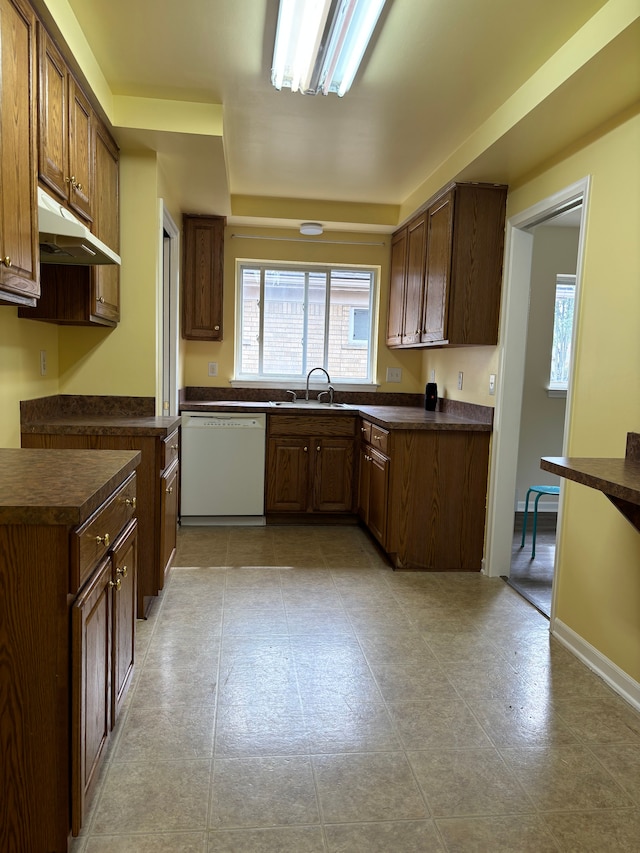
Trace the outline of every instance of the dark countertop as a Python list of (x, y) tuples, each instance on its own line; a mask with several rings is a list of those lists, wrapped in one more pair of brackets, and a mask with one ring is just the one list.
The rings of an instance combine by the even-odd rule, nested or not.
[(544, 457), (541, 461), (541, 468), (573, 481), (601, 491), (608, 495), (631, 503), (640, 505), (640, 461), (626, 458), (590, 458)]
[(77, 525), (83, 523), (136, 468), (142, 458), (139, 451), (60, 450), (41, 449), (0, 449), (0, 480), (2, 487), (0, 495), (0, 524), (58, 525)]
[(354, 404), (339, 406), (312, 406), (305, 408), (300, 405), (289, 405), (282, 403), (277, 406), (263, 401), (191, 401), (184, 401), (181, 408), (182, 412), (211, 412), (264, 413), (276, 416), (280, 413), (290, 415), (296, 413), (306, 417), (312, 417), (321, 415), (342, 416), (362, 416), (389, 430), (407, 429), (418, 430), (433, 430), (492, 431), (492, 424), (471, 418), (442, 412), (428, 412), (424, 408), (412, 406), (381, 406)]
[(122, 435), (155, 436), (166, 437), (180, 425), (181, 420), (179, 416), (163, 417), (140, 417), (74, 414), (70, 415), (44, 416), (36, 421), (21, 422), (21, 433), (53, 434)]

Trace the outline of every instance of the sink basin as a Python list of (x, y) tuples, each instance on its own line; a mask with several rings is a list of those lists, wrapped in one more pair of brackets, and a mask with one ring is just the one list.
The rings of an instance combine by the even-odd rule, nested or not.
[(271, 401), (270, 404), (271, 405), (283, 408), (308, 409), (318, 409), (341, 408), (343, 409), (350, 408), (349, 404), (337, 402), (332, 403), (315, 400), (306, 400), (289, 401)]

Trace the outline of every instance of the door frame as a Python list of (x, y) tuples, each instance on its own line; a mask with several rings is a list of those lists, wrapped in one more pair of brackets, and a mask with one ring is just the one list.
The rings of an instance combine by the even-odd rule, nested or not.
[[(574, 315), (573, 340), (577, 341), (577, 326), (580, 314), (580, 298), (590, 180), (588, 176), (508, 219), (506, 228), (505, 275), (501, 313), (498, 369), (501, 380), (498, 384), (494, 417), (487, 512), (487, 523), (484, 571), (490, 577), (509, 576), (512, 550), (518, 454), (524, 377), (533, 245), (534, 237), (531, 229), (581, 202), (582, 206), (576, 270), (576, 291)], [(574, 345), (572, 349), (569, 377), (562, 452), (566, 456), (570, 423), (573, 380), (576, 365)], [(558, 512), (558, 531), (561, 527), (564, 492), (561, 484)], [(555, 609), (555, 573), (554, 569), (551, 620), (552, 627)], [(556, 566), (561, 545), (559, 541), (556, 550)]]
[(180, 232), (166, 206), (163, 199), (158, 199), (158, 259), (157, 340), (156, 415), (175, 416), (179, 411), (178, 388), (179, 354), (179, 288)]

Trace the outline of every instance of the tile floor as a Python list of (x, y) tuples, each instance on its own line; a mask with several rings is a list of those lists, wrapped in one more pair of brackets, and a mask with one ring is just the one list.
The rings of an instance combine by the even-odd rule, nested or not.
[(151, 618), (139, 625), (136, 673), (81, 837), (73, 843), (73, 853), (389, 853), (466, 850), (475, 852), (640, 851), (640, 715), (548, 635), (549, 622), (501, 580), (473, 574), (393, 573), (358, 527), (181, 529), (176, 566)]
[(545, 615), (549, 618), (551, 613), (552, 593), (556, 539), (556, 513), (539, 512), (536, 542), (536, 556), (532, 559), (532, 520), (529, 521), (525, 547), (521, 549), (523, 513), (515, 513), (511, 565), (508, 583), (528, 600)]

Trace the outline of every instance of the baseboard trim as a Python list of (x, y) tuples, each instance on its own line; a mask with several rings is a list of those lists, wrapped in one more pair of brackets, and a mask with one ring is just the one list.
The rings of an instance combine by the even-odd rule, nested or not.
[(556, 618), (552, 621), (551, 630), (552, 635), (594, 672), (598, 675), (617, 693), (637, 710), (640, 711), (640, 684), (636, 681), (560, 620)]

